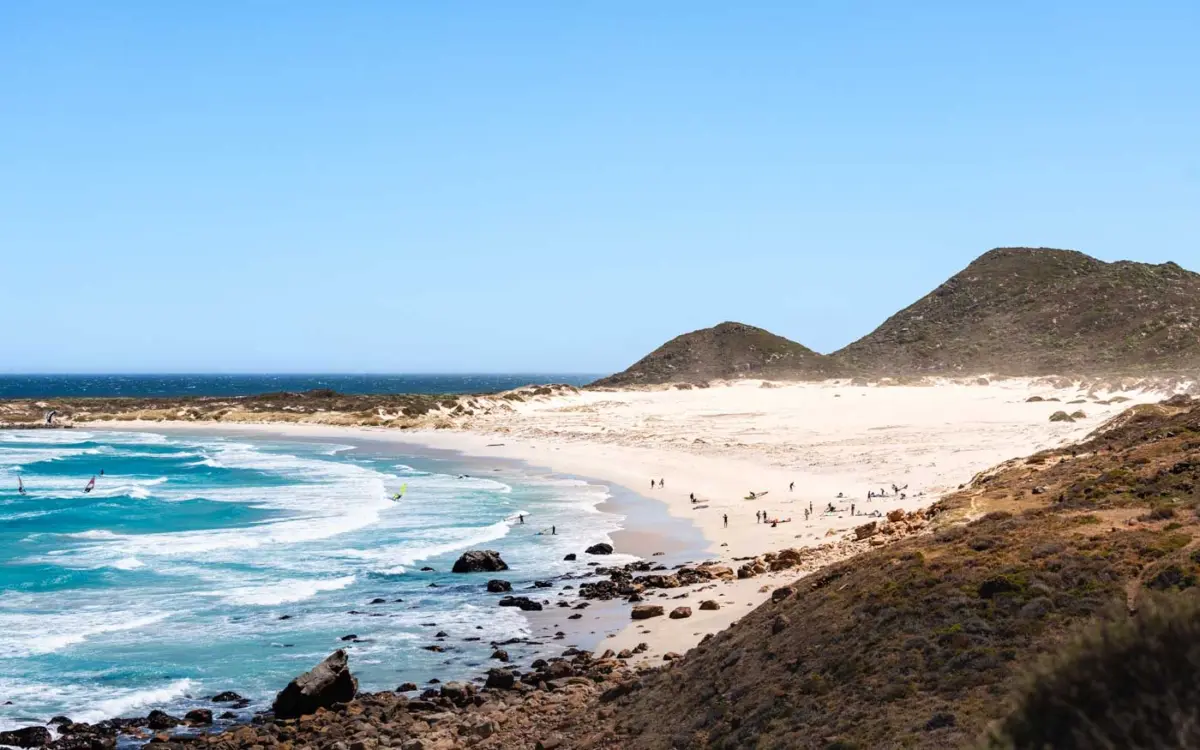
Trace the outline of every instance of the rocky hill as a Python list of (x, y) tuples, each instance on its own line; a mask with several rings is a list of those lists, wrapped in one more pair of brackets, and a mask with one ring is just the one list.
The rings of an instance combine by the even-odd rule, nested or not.
[(809, 379), (831, 377), (837, 369), (828, 358), (802, 345), (762, 329), (736, 322), (725, 322), (716, 326), (687, 333), (672, 339), (624, 371), (595, 382), (592, 386), (609, 387), (661, 384), (674, 382), (703, 383), (711, 380), (753, 377), (784, 379)]
[(929, 294), (892, 316), (873, 332), (830, 356), (835, 361), (856, 373), (885, 375), (998, 373), (1012, 375), (1067, 374), (1126, 374), (1183, 370), (1200, 366), (1200, 276), (1173, 263), (1157, 265), (1123, 261), (1108, 263), (1075, 251), (1040, 248), (999, 248), (987, 252)]

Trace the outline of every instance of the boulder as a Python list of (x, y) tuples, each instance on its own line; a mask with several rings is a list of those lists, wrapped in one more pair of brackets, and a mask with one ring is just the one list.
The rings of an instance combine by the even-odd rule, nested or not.
[(244, 699), (238, 693), (231, 691), (225, 691), (211, 697), (209, 700), (215, 703), (227, 703), (238, 702)]
[(859, 526), (855, 528), (855, 540), (861, 540), (866, 539), (874, 535), (878, 532), (878, 524), (874, 521)]
[(631, 618), (635, 620), (641, 620), (664, 615), (664, 607), (660, 605), (648, 604), (643, 604), (633, 607), (631, 613)]
[(184, 718), (185, 722), (193, 726), (206, 726), (213, 724), (213, 715), (211, 710), (207, 709), (195, 709), (186, 713)]
[(348, 667), (348, 656), (344, 650), (339, 649), (311, 670), (294, 679), (277, 696), (271, 709), (277, 719), (297, 718), (306, 714), (312, 714), (320, 708), (330, 709), (335, 703), (345, 703), (354, 699), (358, 686)]
[(487, 582), (487, 591), (493, 593), (499, 593), (510, 592), (512, 588), (510, 582), (503, 580), (494, 579)]
[(488, 669), (485, 688), (503, 690), (510, 690), (514, 688), (516, 680), (514, 672), (508, 669)]
[(526, 597), (504, 596), (499, 602), (499, 606), (517, 607), (524, 611), (540, 611), (544, 608), (541, 603), (532, 600)]
[(509, 662), (509, 656), (507, 651), (502, 649), (497, 649), (491, 654), (491, 658), (503, 662)]
[(578, 558), (577, 557), (575, 553), (569, 553), (564, 557), (564, 561), (574, 561)]
[(689, 618), (692, 614), (691, 607), (681, 606), (673, 609), (669, 615), (669, 619), (682, 619)]
[(162, 711), (158, 710), (154, 710), (149, 713), (147, 717), (147, 727), (152, 730), (163, 730), (172, 728), (182, 723), (181, 720)]
[(586, 548), (585, 553), (593, 555), (609, 555), (613, 553), (613, 548), (611, 544), (605, 543), (599, 543)]
[(500, 557), (498, 552), (491, 550), (472, 550), (462, 554), (454, 564), (452, 573), (494, 572), (508, 570), (508, 566)]
[(772, 634), (776, 635), (786, 629), (790, 624), (790, 619), (781, 614), (775, 617), (772, 622)]
[(396, 690), (398, 692), (409, 692), (417, 690), (418, 686), (414, 683), (410, 682), (406, 682), (398, 686)]
[(1049, 421), (1054, 422), (1071, 422), (1075, 421), (1067, 412), (1059, 410), (1055, 412), (1049, 417)]
[(712, 611), (721, 609), (719, 603), (713, 600), (705, 600), (700, 603), (699, 609), (702, 611)]
[(13, 746), (23, 748), (43, 747), (50, 744), (53, 738), (51, 732), (43, 726), (32, 726), (10, 731), (0, 732), (0, 745)]
[(887, 520), (892, 523), (903, 521), (905, 518), (905, 511), (901, 509), (897, 509), (887, 513)]

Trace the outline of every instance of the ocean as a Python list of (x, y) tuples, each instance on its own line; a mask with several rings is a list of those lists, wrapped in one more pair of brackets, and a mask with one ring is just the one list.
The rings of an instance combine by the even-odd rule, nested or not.
[[(78, 430), (0, 432), (0, 705), (0, 730), (27, 725), (62, 713), (79, 722), (139, 714), (156, 707), (177, 713), (202, 705), (204, 696), (231, 689), (256, 701), (247, 711), (265, 708), (281, 686), (341, 646), (350, 650), (352, 668), (365, 690), (392, 689), (401, 683), (471, 676), (489, 666), (490, 642), (530, 635), (531, 625), (515, 608), (500, 608), (484, 589), (487, 578), (508, 578), (517, 594), (539, 579), (587, 569), (562, 557), (609, 538), (622, 519), (596, 507), (609, 496), (604, 486), (515, 466), (435, 455), (406, 455), (393, 446), (191, 434)], [(512, 568), (506, 573), (463, 576), (448, 572), (459, 553), (470, 548), (497, 548)], [(442, 654), (426, 650), (439, 630), (447, 633)], [(390, 498), (404, 484), (408, 493), (397, 503)], [(82, 492), (91, 476), (97, 476), (94, 492)], [(557, 598), (558, 589), (539, 591), (539, 597)], [(27, 493), (17, 494), (18, 475)], [(539, 534), (554, 525), (558, 535)]]
[(531, 384), (563, 383), (580, 386), (598, 379), (598, 375), (576, 374), (518, 374), (389, 375), (301, 374), (230, 374), (226, 375), (152, 374), (62, 374), (26, 375), (0, 374), (0, 399), (103, 397), (126, 397), (241, 396), (284, 391), (295, 392), (316, 389), (330, 389), (347, 394), (448, 394), (497, 392)]

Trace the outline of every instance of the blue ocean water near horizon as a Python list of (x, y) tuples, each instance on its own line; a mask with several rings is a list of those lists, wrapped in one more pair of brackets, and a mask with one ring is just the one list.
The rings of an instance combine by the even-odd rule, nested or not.
[[(596, 508), (609, 494), (603, 486), (523, 468), (400, 453), (391, 447), (183, 433), (77, 430), (0, 432), (0, 705), (0, 730), (44, 721), (59, 713), (81, 722), (138, 713), (160, 706), (176, 712), (203, 705), (202, 696), (233, 689), (264, 704), (290, 679), (339, 647), (347, 647), (364, 690), (476, 674), (487, 661), (490, 641), (529, 635), (530, 624), (518, 610), (500, 607), (482, 590), (487, 577), (508, 578), (516, 587), (577, 569), (563, 558), (619, 529), (620, 518)], [(461, 550), (480, 546), (500, 549), (513, 570), (492, 576), (455, 576), (449, 568)], [(425, 651), (439, 629), (448, 632), (445, 654)], [(398, 503), (390, 498), (405, 483), (408, 495)], [(81, 491), (92, 475), (98, 476), (94, 492)], [(558, 535), (536, 533), (554, 524)], [(28, 492), (17, 494), (18, 475)]]
[(601, 375), (581, 374), (514, 373), (486, 374), (6, 374), (0, 373), (0, 398), (140, 397), (241, 396), (284, 391), (296, 392), (317, 389), (330, 389), (347, 394), (448, 394), (497, 392), (531, 384), (561, 383), (580, 386), (598, 379)]

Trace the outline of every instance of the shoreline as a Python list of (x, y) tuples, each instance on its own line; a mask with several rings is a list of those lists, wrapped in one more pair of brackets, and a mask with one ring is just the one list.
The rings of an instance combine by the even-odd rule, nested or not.
[[(894, 511), (915, 512), (1004, 461), (1078, 439), (1127, 407), (1159, 400), (1167, 394), (1154, 390), (1113, 392), (1085, 390), (1083, 385), (1027, 378), (984, 384), (965, 382), (886, 387), (840, 383), (770, 383), (746, 380), (704, 389), (599, 391), (558, 394), (518, 403), (497, 412), (466, 417), (447, 430), (301, 423), (112, 421), (79, 423), (105, 429), (182, 429), (230, 433), (240, 430), (301, 438), (356, 439), (407, 445), (419, 450), (450, 451), (470, 459), (506, 461), (605, 484), (644, 510), (648, 499), (666, 508), (650, 528), (641, 528), (632, 513), (613, 543), (644, 558), (668, 546), (677, 521), (692, 525), (704, 539), (691, 562), (706, 560), (736, 569), (742, 560), (791, 548), (815, 550), (812, 566), (828, 563), (852, 553), (853, 545), (842, 548), (856, 527)], [(693, 612), (686, 619), (625, 620), (620, 632), (605, 641), (618, 649), (648, 643), (636, 662), (654, 661), (669, 653), (682, 653), (733, 622), (769, 597), (771, 577), (796, 578), (798, 570), (766, 574), (768, 582), (724, 581), (713, 594), (721, 609), (699, 611), (692, 587), (680, 587), (678, 596)], [(1047, 418), (1059, 409), (1079, 409), (1083, 403), (1087, 418), (1058, 423)], [(759, 512), (785, 523), (759, 524)], [(665, 488), (648, 489), (651, 479), (666, 480)]]

